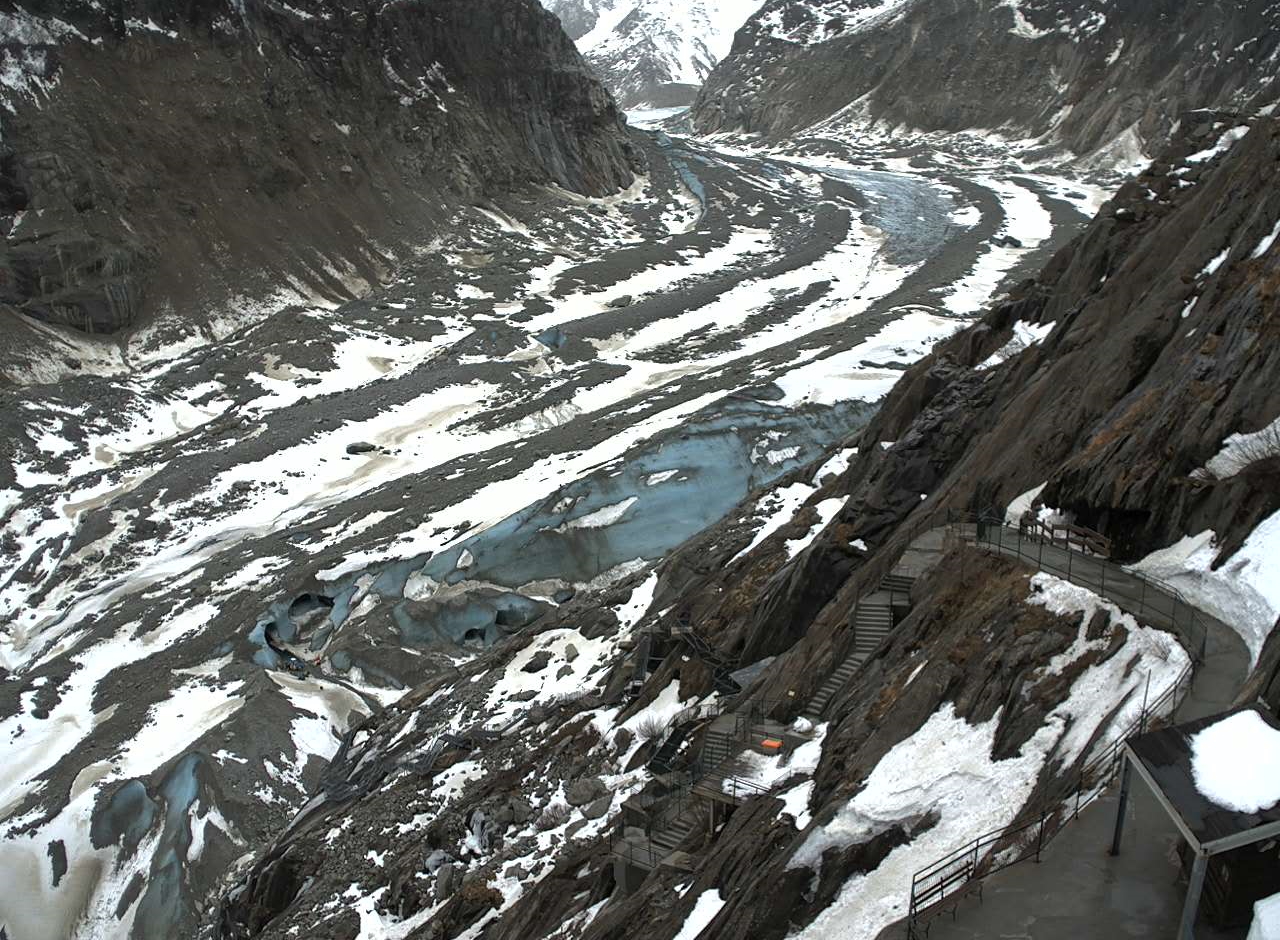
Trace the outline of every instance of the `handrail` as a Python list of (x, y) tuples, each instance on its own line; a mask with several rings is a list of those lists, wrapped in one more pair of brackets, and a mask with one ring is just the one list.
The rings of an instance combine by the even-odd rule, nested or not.
[[(1195, 672), (1189, 664), (1165, 691), (1153, 701), (1145, 701), (1139, 714), (1105, 748), (1082, 765), (1073, 785), (1032, 812), (1030, 818), (981, 835), (914, 874), (908, 906), (908, 939), (917, 940), (921, 923), (940, 910), (945, 901), (967, 891), (990, 875), (1033, 857), (1037, 860), (1046, 845), (1104, 791), (1119, 769), (1123, 748), (1132, 737), (1142, 733), (1171, 714), (1184, 683), (1188, 688)], [(1073, 800), (1075, 806), (1064, 819), (1058, 815)], [(1035, 840), (1019, 838), (1036, 829)]]
[[(1184, 630), (1196, 663), (1203, 662), (1207, 647), (1208, 627), (1201, 614), (1176, 587), (1161, 580), (1096, 556), (1087, 556), (1090, 563), (1101, 567), (1101, 581), (1094, 581), (1073, 564), (1073, 558), (1081, 554), (1068, 547), (1052, 546), (1067, 553), (1066, 567), (1044, 558), (1044, 541), (1010, 526), (997, 516), (948, 512), (948, 527), (954, 532), (960, 524), (975, 524), (974, 534), (958, 533), (963, 538), (970, 539), (980, 546), (993, 546), (998, 554), (1010, 555), (1032, 562), (1041, 570), (1064, 577), (1070, 582), (1090, 589), (1114, 601), (1127, 612), (1137, 617), (1156, 614), (1165, 619), (1174, 631)], [(1129, 596), (1114, 589), (1114, 583), (1127, 581), (1138, 582), (1138, 596)], [(1113, 594), (1106, 594), (1108, 571), (1113, 571)], [(1171, 602), (1167, 609), (1157, 604), (1161, 594)]]
[(1098, 531), (1071, 523), (1057, 522), (1041, 519), (1033, 512), (1029, 510), (1019, 518), (1018, 528), (1021, 532), (1038, 531), (1048, 538), (1051, 544), (1057, 545), (1059, 532), (1067, 533), (1062, 538), (1063, 546), (1070, 549), (1073, 544), (1078, 544), (1093, 554), (1106, 558), (1110, 558), (1113, 542)]

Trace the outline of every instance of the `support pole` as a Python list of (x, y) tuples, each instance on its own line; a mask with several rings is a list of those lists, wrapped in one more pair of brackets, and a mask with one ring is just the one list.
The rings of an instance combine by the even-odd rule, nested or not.
[(1197, 853), (1191, 872), (1178, 935), (1179, 940), (1194, 940), (1194, 928), (1206, 874), (1208, 860), (1207, 856)]
[(1118, 806), (1110, 855), (1114, 857), (1119, 855), (1123, 829), (1129, 794), (1131, 775), (1131, 767), (1130, 760), (1127, 754), (1122, 754), (1123, 765)]

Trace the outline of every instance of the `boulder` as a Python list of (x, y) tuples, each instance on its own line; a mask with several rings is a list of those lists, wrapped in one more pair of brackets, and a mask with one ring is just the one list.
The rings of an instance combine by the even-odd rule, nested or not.
[(436, 872), (435, 891), (437, 900), (443, 900), (452, 896), (459, 886), (457, 867), (454, 863), (450, 862), (441, 865)]
[(537, 652), (523, 668), (523, 671), (529, 673), (535, 673), (543, 671), (548, 665), (551, 659), (551, 652), (544, 650)]
[(587, 777), (576, 780), (566, 788), (566, 802), (573, 807), (584, 807), (610, 792), (601, 779), (597, 777)]

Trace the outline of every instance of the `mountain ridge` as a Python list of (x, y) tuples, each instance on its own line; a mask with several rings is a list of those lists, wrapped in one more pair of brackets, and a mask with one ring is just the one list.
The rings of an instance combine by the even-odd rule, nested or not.
[(1280, 53), (1275, 26), (1280, 9), (1268, 0), (1233, 5), (1228, 15), (1208, 0), (1132, 5), (1101, 0), (1079, 4), (1048, 0), (940, 0), (771, 0), (744, 25), (733, 53), (711, 74), (693, 109), (693, 125), (701, 133), (739, 132), (777, 138), (800, 134), (855, 135), (870, 129), (908, 128), (923, 132), (993, 132), (1027, 149), (1062, 149), (1074, 155), (1131, 161), (1164, 146), (1180, 113), (1206, 107), (1251, 112), (1280, 100), (1273, 65)]

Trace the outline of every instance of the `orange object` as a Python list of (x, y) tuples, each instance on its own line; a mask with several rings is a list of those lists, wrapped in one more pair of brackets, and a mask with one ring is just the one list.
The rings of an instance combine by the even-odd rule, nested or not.
[(776, 751), (782, 748), (784, 742), (780, 740), (771, 738), (766, 738), (761, 743), (761, 747), (767, 750), (771, 750)]

